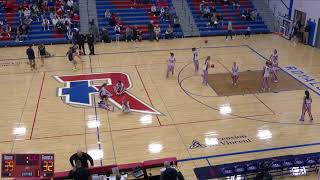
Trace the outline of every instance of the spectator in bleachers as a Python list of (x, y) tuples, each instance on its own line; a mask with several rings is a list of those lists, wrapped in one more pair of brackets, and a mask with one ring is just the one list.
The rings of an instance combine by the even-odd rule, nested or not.
[(67, 6), (71, 8), (73, 8), (73, 3), (74, 5), (73, 0), (68, 0), (67, 2)]
[(82, 150), (77, 150), (77, 152), (72, 155), (69, 159), (71, 166), (74, 167), (75, 165), (74, 163), (78, 161), (82, 162), (81, 163), (81, 166), (87, 168), (89, 167), (88, 161), (89, 161), (91, 166), (94, 166), (93, 160), (91, 156), (90, 155), (86, 153), (81, 151)]
[(250, 13), (250, 20), (254, 20), (252, 21), (256, 20), (258, 14), (257, 10), (252, 10)]
[(67, 32), (67, 39), (68, 43), (74, 44), (73, 43), (73, 32), (71, 28), (69, 28)]
[(56, 29), (58, 33), (64, 33), (65, 29), (65, 27), (62, 21), (58, 21), (56, 25)]
[(247, 21), (251, 21), (251, 14), (249, 9), (246, 9), (245, 12), (245, 18)]
[(240, 7), (239, 0), (234, 0), (233, 5), (233, 9), (239, 9)]
[(173, 21), (173, 27), (180, 27), (180, 21), (178, 16), (174, 16)]
[(151, 20), (148, 25), (149, 36), (149, 40), (152, 41), (154, 40), (154, 30), (153, 21)]
[(75, 14), (72, 16), (72, 22), (74, 25), (74, 27), (77, 27), (80, 23), (80, 17), (77, 13), (73, 13)]
[(27, 18), (31, 16), (31, 12), (30, 9), (26, 8), (23, 13), (24, 18)]
[(153, 16), (157, 16), (157, 8), (155, 4), (152, 5), (150, 10), (153, 15)]
[(210, 13), (216, 13), (216, 11), (217, 11), (215, 6), (213, 5), (211, 5), (210, 7), (209, 5)]
[(82, 166), (82, 164), (80, 160), (78, 160), (77, 159), (76, 164), (73, 169), (69, 172), (68, 179), (74, 178), (72, 179), (76, 180), (88, 180), (90, 179), (90, 175), (89, 170)]
[(212, 26), (216, 28), (217, 28), (218, 24), (218, 20), (216, 14), (214, 13), (210, 19), (210, 23), (209, 21), (208, 26)]
[(23, 34), (22, 25), (19, 25), (17, 29), (16, 30), (16, 40), (17, 42), (22, 41), (23, 41)]
[(55, 17), (57, 16), (53, 16), (52, 20), (51, 18), (52, 24), (54, 29), (56, 29), (56, 26), (59, 20)]
[(173, 37), (173, 29), (170, 24), (166, 30), (165, 35), (166, 40), (167, 39), (172, 39)]
[(133, 31), (130, 26), (128, 26), (126, 27), (125, 38), (126, 43), (127, 42), (132, 41)]
[(204, 14), (205, 5), (205, 1), (204, 0), (200, 2), (202, 3), (199, 4), (199, 11), (202, 13), (200, 14)]
[(105, 15), (104, 13), (106, 20), (107, 24), (109, 24), (111, 19), (111, 15), (112, 15), (110, 11), (108, 9), (105, 11)]
[(165, 7), (161, 7), (160, 10), (160, 17), (159, 15), (160, 19), (160, 20), (164, 20), (165, 18)]
[(219, 23), (222, 27), (223, 25), (223, 17), (221, 13), (220, 12), (217, 16), (218, 25)]
[(25, 33), (28, 34), (30, 26), (32, 22), (32, 19), (30, 18), (24, 18), (23, 23), (22, 21), (25, 31)]
[(210, 17), (210, 10), (209, 6), (206, 6), (204, 10), (203, 17), (208, 18)]
[(159, 25), (156, 25), (154, 28), (154, 32), (156, 41), (159, 41), (159, 39), (161, 35), (161, 30)]
[(116, 15), (112, 13), (111, 16), (111, 20), (109, 24), (112, 26), (115, 26), (116, 24)]
[(19, 4), (18, 11), (20, 19), (24, 13), (24, 8), (22, 4)]
[(47, 18), (44, 18), (42, 22), (43, 30), (46, 31), (44, 30), (49, 30), (50, 22)]

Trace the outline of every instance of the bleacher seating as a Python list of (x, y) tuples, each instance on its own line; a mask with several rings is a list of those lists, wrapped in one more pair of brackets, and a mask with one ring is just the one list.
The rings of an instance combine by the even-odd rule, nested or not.
[[(113, 40), (115, 39), (114, 27), (110, 26), (107, 22), (105, 16), (105, 11), (108, 9), (110, 12), (115, 14), (121, 18), (123, 22), (123, 26), (128, 26), (126, 25), (132, 26), (137, 25), (138, 29), (140, 29), (143, 33), (143, 37), (144, 39), (148, 38), (148, 32), (147, 25), (152, 19), (154, 22), (154, 24), (160, 24), (161, 32), (163, 34), (169, 25), (169, 21), (162, 20), (160, 21), (158, 17), (154, 17), (149, 11), (152, 4), (139, 4), (134, 6), (132, 0), (123, 0), (119, 1), (115, 0), (96, 0), (97, 13), (98, 19), (99, 28), (108, 28), (109, 37)], [(175, 37), (182, 37), (183, 35), (182, 31), (180, 27), (174, 28), (174, 33)], [(160, 6), (167, 6), (172, 7), (172, 0), (163, 0), (160, 2)], [(122, 28), (122, 35), (124, 34), (125, 28)], [(123, 40), (123, 35), (122, 38)]]
[[(52, 29), (52, 23), (50, 20), (50, 30), (46, 31), (43, 30), (42, 24), (42, 20), (39, 22), (36, 20), (31, 23), (28, 35), (27, 36), (27, 40), (23, 41), (16, 41), (15, 35), (14, 37), (15, 32), (11, 32), (11, 37), (7, 39), (1, 39), (0, 42), (0, 46), (20, 46), (32, 44), (38, 44), (43, 43), (48, 44), (67, 43), (66, 34), (61, 34)], [(22, 0), (11, 0), (7, 2), (9, 2), (11, 7), (13, 9), (9, 12), (4, 9), (3, 5), (0, 6), (0, 19), (4, 20), (14, 28), (11, 28), (15, 31), (21, 23), (18, 10), (19, 4), (25, 2)], [(47, 12), (46, 13), (44, 17), (47, 17), (49, 20), (50, 14), (51, 13)], [(35, 0), (29, 0), (30, 4), (34, 4)], [(75, 3), (79, 2), (76, 0), (74, 0)], [(54, 6), (58, 6), (55, 3)]]
[[(251, 33), (268, 33), (270, 32), (267, 27), (264, 23), (261, 18), (257, 18), (256, 20), (250, 21), (245, 20), (241, 18), (241, 11), (245, 9), (249, 9), (251, 10), (255, 9), (252, 3), (248, 0), (239, 0), (240, 8), (234, 9), (232, 5), (227, 6), (220, 4), (220, 0), (216, 0), (217, 4), (214, 4), (217, 12), (217, 14), (222, 14), (224, 21), (223, 26), (218, 26), (217, 28), (213, 27), (207, 25), (210, 19), (203, 18), (200, 10), (200, 4), (203, 0), (187, 0), (197, 26), (199, 30), (201, 36), (223, 35), (227, 34), (227, 25), (228, 25), (227, 21), (231, 19), (233, 26), (233, 33), (238, 34), (244, 34), (249, 25), (251, 29)], [(212, 4), (211, 0), (209, 4), (213, 5)]]

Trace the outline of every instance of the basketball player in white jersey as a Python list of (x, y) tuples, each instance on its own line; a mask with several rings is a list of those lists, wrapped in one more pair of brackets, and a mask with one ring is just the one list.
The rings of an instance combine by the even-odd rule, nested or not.
[(271, 75), (272, 73), (272, 79), (274, 82), (278, 82), (278, 79), (277, 72), (279, 68), (278, 63), (278, 56), (277, 51), (275, 48), (272, 55), (271, 53), (270, 60), (272, 64)]
[(305, 93), (305, 95), (303, 99), (302, 112), (301, 116), (300, 121), (304, 121), (305, 113), (307, 112), (309, 116), (311, 122), (312, 120), (313, 122), (313, 118), (311, 112), (311, 108), (312, 100), (310, 94), (308, 90), (306, 90)]
[(100, 105), (98, 106), (104, 109), (109, 110), (110, 110), (108, 102), (108, 99), (113, 95), (106, 89), (107, 83), (104, 83), (101, 87), (99, 91), (99, 95), (101, 100), (98, 104)]
[(269, 62), (267, 61), (265, 66), (263, 67), (262, 80), (262, 91), (270, 90), (269, 83), (269, 79), (271, 70), (271, 66)]
[(203, 73), (202, 78), (203, 76), (203, 82), (202, 80), (203, 85), (207, 85), (208, 83), (208, 73), (210, 65), (210, 61), (211, 57), (209, 56), (207, 56), (207, 57), (204, 64)]
[(232, 81), (232, 85), (236, 86), (238, 81), (239, 75), (239, 68), (236, 63), (237, 62), (234, 62), (232, 68), (231, 73)]
[(192, 48), (193, 56), (193, 58), (192, 58), (195, 69), (195, 72), (198, 72), (199, 70), (199, 56), (198, 58), (199, 54), (199, 50), (196, 48)]
[(122, 81), (118, 81), (116, 85), (114, 86), (113, 87), (114, 93), (117, 95), (121, 95), (126, 91), (126, 87), (125, 89), (124, 85)]
[(174, 56), (174, 52), (173, 54), (171, 51), (170, 56), (167, 61), (167, 71), (166, 78), (170, 77), (169, 76), (170, 71), (173, 76), (174, 72), (174, 68), (176, 60)]
[(129, 113), (130, 112), (130, 108), (129, 101), (128, 100), (124, 100), (122, 103), (122, 107), (121, 111), (124, 113)]

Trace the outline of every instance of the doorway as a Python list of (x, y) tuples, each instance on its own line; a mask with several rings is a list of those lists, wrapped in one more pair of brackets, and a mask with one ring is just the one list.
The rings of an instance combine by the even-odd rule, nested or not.
[(320, 48), (320, 23), (319, 25), (320, 21), (320, 17), (318, 20), (318, 26), (316, 36), (316, 42), (315, 46), (318, 48)]

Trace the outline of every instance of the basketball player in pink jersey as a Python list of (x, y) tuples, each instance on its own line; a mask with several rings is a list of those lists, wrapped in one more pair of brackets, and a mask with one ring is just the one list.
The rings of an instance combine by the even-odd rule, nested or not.
[(238, 81), (239, 75), (239, 68), (236, 63), (237, 62), (234, 62), (232, 68), (231, 74), (232, 80), (232, 85), (236, 86)]
[(125, 89), (124, 85), (122, 81), (118, 81), (116, 85), (114, 86), (113, 87), (114, 93), (117, 95), (121, 95), (126, 91), (126, 87)]
[(124, 100), (122, 103), (122, 107), (121, 111), (124, 113), (129, 113), (130, 112), (130, 108), (129, 101), (128, 100)]
[(305, 95), (303, 99), (302, 112), (301, 116), (300, 121), (304, 121), (305, 113), (307, 112), (309, 116), (311, 122), (312, 120), (313, 122), (313, 118), (311, 112), (311, 108), (312, 100), (310, 94), (308, 90), (306, 90), (305, 93)]
[(174, 68), (176, 60), (174, 56), (174, 52), (173, 54), (171, 51), (170, 56), (167, 61), (167, 71), (166, 78), (170, 77), (169, 76), (170, 71), (173, 76), (174, 72)]
[(199, 50), (196, 48), (192, 48), (193, 56), (193, 61), (195, 68), (195, 70), (196, 74), (199, 70), (199, 57), (198, 59), (199, 54)]
[(205, 61), (203, 71), (203, 76), (202, 74), (203, 79), (202, 83), (205, 85), (209, 84), (208, 83), (208, 73), (210, 65), (210, 61), (211, 57), (209, 56), (208, 55)]
[(101, 87), (99, 91), (99, 95), (101, 100), (98, 104), (100, 108), (102, 108), (106, 110), (110, 110), (112, 109), (108, 106), (110, 106), (108, 102), (108, 99), (113, 95), (106, 89), (107, 83), (104, 83)]
[(271, 64), (267, 61), (265, 66), (263, 67), (262, 80), (262, 91), (270, 90), (269, 84), (269, 80), (271, 68)]
[(274, 82), (278, 82), (278, 79), (277, 72), (279, 68), (278, 63), (278, 56), (277, 51), (278, 50), (274, 49), (273, 53), (270, 57), (270, 60), (272, 64), (271, 75), (272, 73), (272, 78)]

